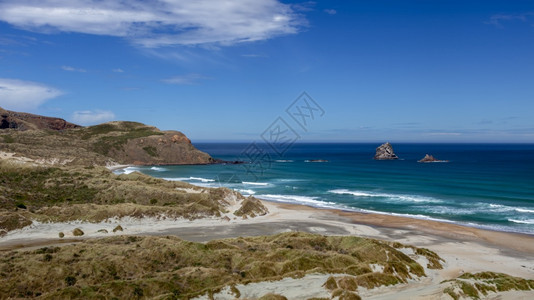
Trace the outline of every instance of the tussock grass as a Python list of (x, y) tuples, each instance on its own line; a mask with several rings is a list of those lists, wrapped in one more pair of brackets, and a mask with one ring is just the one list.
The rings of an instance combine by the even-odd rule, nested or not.
[(523, 291), (534, 290), (534, 281), (508, 275), (503, 273), (488, 272), (473, 273), (465, 273), (456, 279), (449, 281), (451, 285), (445, 288), (443, 292), (450, 295), (454, 299), (458, 299), (461, 297), (469, 297), (473, 299), (479, 299), (481, 295), (485, 296), (492, 292), (494, 293), (515, 290)]
[(136, 172), (130, 174), (116, 175), (102, 167), (83, 168), (79, 167), (56, 167), (34, 166), (6, 161), (0, 161), (0, 235), (12, 230), (30, 225), (32, 219), (44, 222), (57, 222), (78, 220), (98, 222), (115, 217), (167, 216), (173, 218), (184, 218), (193, 219), (209, 216), (219, 216), (234, 199), (244, 205), (235, 213), (242, 215), (254, 216), (266, 213), (266, 208), (255, 198), (245, 198), (241, 194), (225, 188), (203, 188), (203, 193), (191, 193), (184, 191), (190, 189), (197, 190), (201, 188), (182, 182), (171, 182), (155, 178)]
[[(213, 294), (227, 286), (292, 277), (299, 278), (312, 273), (341, 273), (355, 269), (363, 269), (371, 263), (385, 264), (398, 261), (405, 265), (411, 263), (386, 243), (363, 238), (347, 237), (328, 237), (304, 233), (284, 233), (279, 235), (216, 240), (205, 244), (189, 242), (173, 237), (154, 237), (120, 236), (85, 241), (81, 243), (57, 248), (45, 248), (34, 251), (8, 253), (0, 258), (0, 294), (9, 297), (33, 297), (40, 295), (44, 300), (68, 297), (94, 299), (117, 297), (121, 298), (154, 297), (185, 299), (203, 294)], [(403, 274), (384, 274), (371, 272), (340, 279), (336, 282), (329, 279), (331, 288), (344, 287), (350, 280), (350, 289), (339, 289), (343, 299), (358, 299), (356, 292), (358, 286), (373, 287), (407, 280)], [(388, 250), (389, 259), (381, 254)], [(418, 276), (410, 272), (409, 276)], [(232, 293), (239, 294), (239, 290)]]

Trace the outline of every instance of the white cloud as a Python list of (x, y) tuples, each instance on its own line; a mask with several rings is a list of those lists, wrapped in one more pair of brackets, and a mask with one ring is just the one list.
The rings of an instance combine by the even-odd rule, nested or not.
[(499, 14), (491, 16), (489, 21), (488, 21), (484, 23), (494, 25), (497, 27), (501, 28), (503, 27), (503, 23), (508, 22), (514, 21), (529, 22), (529, 19), (533, 17), (534, 13), (530, 12), (532, 13), (514, 14)]
[(175, 76), (170, 78), (164, 79), (162, 81), (169, 84), (184, 85), (193, 85), (198, 83), (198, 81), (208, 79), (210, 78), (199, 74), (191, 73), (193, 74), (189, 74), (180, 76)]
[(80, 72), (84, 73), (87, 71), (84, 69), (76, 68), (69, 66), (65, 66), (65, 65), (60, 68), (66, 71), (75, 72)]
[(64, 94), (59, 90), (39, 83), (14, 79), (0, 78), (0, 107), (3, 107), (4, 109), (17, 110), (21, 111), (34, 109), (46, 101)]
[(113, 69), (112, 71), (118, 73), (122, 73), (125, 71), (120, 68), (115, 68), (117, 69)]
[(324, 12), (326, 12), (328, 14), (333, 15), (337, 14), (337, 11), (334, 9), (325, 9)]
[(265, 58), (268, 56), (261, 54), (243, 54), (240, 56), (244, 57), (251, 58)]
[(211, 0), (155, 0), (147, 2), (140, 0), (125, 1), (121, 0), (39, 0), (4, 0), (0, 5), (0, 19), (11, 24), (24, 29), (50, 33), (57, 32), (71, 32), (122, 37), (127, 38), (139, 45), (151, 48), (180, 45), (206, 45), (213, 44), (226, 45), (267, 39), (280, 35), (297, 33), (300, 27), (305, 25), (305, 20), (288, 5), (275, 0), (235, 0), (231, 1)]
[(75, 111), (71, 118), (72, 122), (83, 125), (89, 125), (107, 122), (115, 119), (115, 115), (112, 111), (96, 110), (93, 111), (89, 110), (83, 111)]

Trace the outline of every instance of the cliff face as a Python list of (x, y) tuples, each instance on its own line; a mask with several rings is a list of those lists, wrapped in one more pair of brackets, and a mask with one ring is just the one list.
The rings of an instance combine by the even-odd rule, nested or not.
[(198, 164), (208, 164), (217, 162), (211, 156), (195, 148), (184, 134), (178, 131), (161, 131), (157, 128), (144, 125), (139, 123), (125, 122), (113, 122), (100, 125), (99, 126), (112, 126), (114, 130), (107, 134), (102, 135), (98, 135), (90, 139), (94, 145), (93, 148), (103, 154), (112, 158), (119, 163), (141, 165), (167, 165)]
[(10, 111), (0, 108), (0, 129), (7, 129), (9, 128), (21, 130), (49, 129), (54, 130), (62, 130), (81, 127), (81, 126), (68, 122), (63, 119), (51, 117), (47, 117), (43, 116), (26, 113), (16, 112)]
[(162, 131), (154, 127), (134, 122), (111, 122), (89, 127), (82, 127), (60, 119), (2, 110), (0, 114), (4, 130), (0, 130), (0, 151), (8, 152), (39, 161), (70, 165), (103, 165), (116, 163), (121, 164), (154, 165), (207, 164), (218, 162), (209, 155), (195, 148), (183, 133), (176, 131)]
[(376, 153), (374, 157), (375, 160), (393, 160), (398, 159), (397, 155), (394, 153), (393, 148), (389, 142), (384, 144), (383, 144), (376, 149)]

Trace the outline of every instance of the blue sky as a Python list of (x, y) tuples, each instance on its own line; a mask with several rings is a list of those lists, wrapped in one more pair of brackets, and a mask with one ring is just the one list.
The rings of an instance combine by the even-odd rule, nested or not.
[[(70, 121), (87, 125), (113, 120), (132, 120), (184, 132), (194, 141), (249, 141), (261, 139), (261, 135), (279, 116), (301, 136), (301, 141), (398, 142), (534, 142), (534, 1), (322, 1), (306, 2), (266, 0), (182, 0), (123, 1), (69, 0), (0, 0), (0, 106), (8, 109), (62, 117)], [(286, 110), (303, 91), (308, 93), (325, 112), (308, 123), (305, 131), (287, 116)]]

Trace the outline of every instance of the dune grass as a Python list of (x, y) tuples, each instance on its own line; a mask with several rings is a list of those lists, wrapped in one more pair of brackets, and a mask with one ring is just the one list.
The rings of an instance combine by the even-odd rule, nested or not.
[(456, 279), (448, 281), (450, 283), (448, 287), (444, 289), (444, 293), (448, 294), (454, 299), (460, 299), (460, 297), (478, 299), (492, 293), (502, 292), (515, 290), (520, 291), (525, 291), (534, 290), (534, 281), (508, 275), (503, 273), (489, 272), (480, 272), (475, 274), (469, 273), (465, 273)]
[[(184, 241), (175, 237), (153, 237), (121, 236), (85, 241), (79, 244), (60, 247), (44, 248), (34, 251), (5, 253), (0, 260), (0, 294), (10, 297), (40, 297), (44, 299), (72, 298), (98, 299), (111, 298), (144, 298), (185, 299), (204, 294), (212, 295), (224, 287), (268, 280), (277, 280), (287, 277), (299, 278), (312, 273), (348, 274), (353, 280), (349, 289), (338, 282), (336, 291), (346, 299), (357, 299), (356, 288), (360, 286), (369, 288), (385, 285), (405, 282), (409, 279), (425, 275), (421, 266), (411, 259), (384, 242), (364, 238), (331, 236), (327, 237), (313, 234), (292, 232), (269, 236), (217, 240), (203, 244)], [(368, 264), (380, 264), (386, 266), (384, 273), (373, 273)]]
[[(29, 225), (33, 219), (43, 222), (58, 222), (78, 220), (97, 222), (110, 218), (130, 216), (135, 217), (165, 215), (169, 217), (194, 219), (209, 216), (218, 216), (227, 211), (227, 207), (233, 200), (243, 203), (237, 214), (251, 217), (265, 213), (266, 209), (260, 202), (252, 198), (248, 199), (236, 192), (225, 188), (202, 188), (178, 181), (171, 182), (138, 173), (123, 175), (116, 175), (102, 167), (48, 167), (4, 161), (0, 161), (0, 234)], [(196, 194), (187, 192), (187, 190), (197, 190)]]

